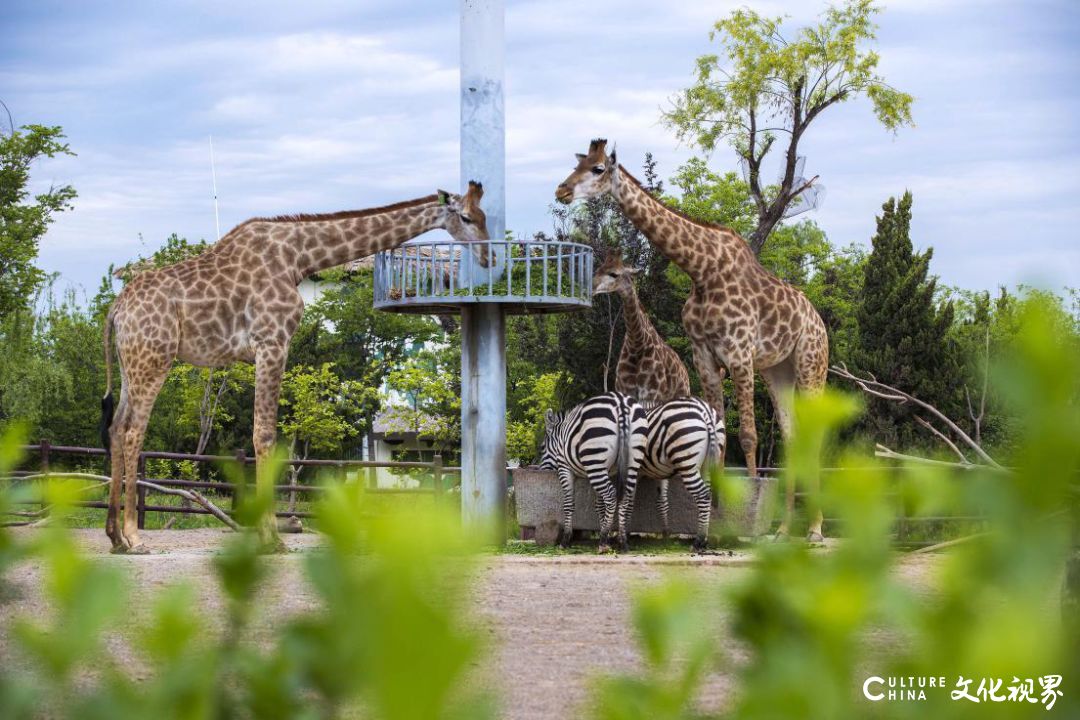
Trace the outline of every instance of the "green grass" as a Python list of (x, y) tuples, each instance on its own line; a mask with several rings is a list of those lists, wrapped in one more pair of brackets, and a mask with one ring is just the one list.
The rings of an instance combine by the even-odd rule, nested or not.
[[(596, 555), (598, 539), (575, 540), (567, 549), (555, 545), (537, 545), (534, 541), (510, 538), (499, 553), (509, 555), (543, 556)], [(691, 551), (691, 539), (666, 538), (646, 536), (644, 537), (631, 537), (629, 554), (637, 556), (677, 556), (688, 555)], [(710, 538), (709, 550), (727, 550), (748, 547), (749, 543), (742, 542), (736, 538)]]

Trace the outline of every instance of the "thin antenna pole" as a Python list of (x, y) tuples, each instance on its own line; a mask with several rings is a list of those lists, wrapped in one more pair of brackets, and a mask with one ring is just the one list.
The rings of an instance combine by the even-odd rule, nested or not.
[(212, 136), (209, 136), (210, 158), (213, 194), (215, 225), (217, 239), (221, 238), (218, 200), (218, 195), (216, 183), (216, 175)]

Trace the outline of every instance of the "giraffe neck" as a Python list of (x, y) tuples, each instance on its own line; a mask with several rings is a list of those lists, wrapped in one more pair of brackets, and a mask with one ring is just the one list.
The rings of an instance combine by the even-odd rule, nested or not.
[(695, 283), (705, 283), (708, 277), (725, 264), (724, 259), (739, 261), (753, 256), (746, 242), (736, 233), (726, 228), (706, 226), (695, 222), (670, 209), (647, 191), (620, 164), (612, 193), (623, 212), (659, 251), (689, 275)]
[(626, 331), (625, 347), (632, 347), (639, 351), (658, 335), (655, 329), (649, 320), (634, 288), (620, 288), (619, 293), (622, 300)]
[(302, 277), (395, 247), (428, 231), (443, 227), (445, 211), (434, 196), (392, 206), (383, 211), (337, 214), (323, 218), (302, 219), (296, 222), (301, 234), (298, 244), (300, 249), (297, 259), (297, 272)]

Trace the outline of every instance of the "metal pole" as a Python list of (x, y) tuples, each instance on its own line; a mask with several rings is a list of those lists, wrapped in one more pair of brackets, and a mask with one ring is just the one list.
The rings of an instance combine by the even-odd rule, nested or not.
[[(462, 306), (462, 515), (465, 526), (484, 534), (487, 541), (501, 545), (505, 538), (505, 493), (506, 392), (505, 319), (499, 304), (483, 304)], [(505, 137), (503, 92), (504, 60), (504, 13), (502, 0), (461, 0), (461, 186), (471, 179), (484, 183), (483, 202), (490, 238), (501, 242), (505, 233), (505, 183), (504, 179)], [(500, 256), (500, 267), (506, 260)]]
[(485, 540), (501, 545), (505, 539), (506, 469), (506, 425), (506, 371), (504, 317), (498, 304), (463, 305), (462, 314), (462, 486), (461, 497), (462, 517), (465, 525), (479, 532), (490, 532)]
[[(505, 135), (503, 86), (504, 70), (504, 17), (503, 0), (461, 0), (460, 67), (460, 154), (461, 188), (471, 179), (483, 182), (484, 194), (482, 205), (487, 217), (487, 226), (491, 240), (501, 242), (505, 237)], [(468, 269), (464, 273), (470, 285), (483, 279), (501, 277), (506, 258), (498, 257), (494, 272), (479, 269), (472, 253), (466, 253), (462, 260)]]

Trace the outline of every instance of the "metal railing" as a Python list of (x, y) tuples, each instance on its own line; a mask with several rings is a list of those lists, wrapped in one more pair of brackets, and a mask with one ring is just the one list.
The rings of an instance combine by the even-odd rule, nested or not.
[[(398, 488), (383, 488), (370, 485), (365, 492), (376, 494), (397, 494), (434, 495), (437, 500), (447, 491), (457, 486), (460, 481), (460, 467), (444, 465), (440, 454), (436, 454), (431, 462), (407, 462), (317, 459), (283, 459), (282, 463), (289, 466), (328, 468), (337, 469), (337, 481), (344, 482), (349, 469), (375, 469), (380, 468), (428, 470), (432, 479), (432, 487)], [(231, 465), (239, 469), (255, 464), (255, 458), (246, 455), (243, 450), (238, 450), (232, 455), (189, 454), (159, 451), (142, 451), (136, 471), (137, 479), (172, 488), (206, 489), (230, 496), (233, 507), (226, 513), (233, 514), (244, 486), (229, 482), (147, 477), (146, 464), (147, 459), (160, 459)], [(105, 457), (106, 450), (99, 448), (53, 445), (46, 439), (37, 444), (21, 446), (25, 454), (38, 453), (40, 458), (39, 469), (32, 471), (13, 471), (5, 479), (18, 481), (24, 477), (46, 475), (54, 471), (53, 464), (55, 454), (94, 457)], [(140, 484), (137, 490), (137, 506), (138, 528), (144, 528), (146, 512), (190, 514), (211, 514), (204, 508), (166, 505), (152, 505), (147, 503), (147, 488)], [(291, 483), (274, 486), (275, 493), (319, 494), (326, 491), (326, 486)], [(314, 513), (299, 510), (275, 512), (278, 517), (313, 517)], [(75, 502), (76, 506), (90, 508), (108, 508), (108, 502), (88, 500)], [(35, 500), (24, 500), (17, 503), (24, 505), (43, 504)], [(457, 475), (457, 480), (447, 486), (446, 477)], [(18, 521), (3, 524), (26, 524)], [(54, 470), (62, 475), (64, 471)]]
[(593, 259), (592, 248), (578, 243), (551, 241), (488, 241), (484, 243), (490, 263), (488, 268), (481, 267), (476, 258), (479, 243), (470, 244), (443, 240), (410, 243), (376, 254), (374, 266), (374, 306), (380, 309), (429, 313), (433, 308), (452, 312), (469, 303), (498, 303), (519, 307), (518, 312), (554, 312), (591, 306)]

